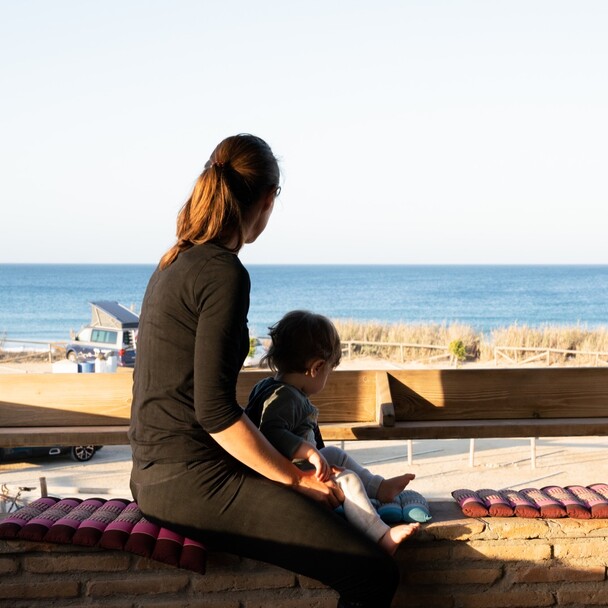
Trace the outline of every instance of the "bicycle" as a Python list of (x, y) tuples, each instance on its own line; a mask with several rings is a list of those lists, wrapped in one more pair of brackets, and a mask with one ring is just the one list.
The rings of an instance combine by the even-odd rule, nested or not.
[(24, 506), (23, 499), (19, 500), (23, 492), (30, 492), (36, 489), (35, 487), (19, 486), (16, 494), (12, 495), (10, 489), (6, 484), (2, 484), (0, 491), (0, 513), (4, 513), (7, 514), (17, 510)]

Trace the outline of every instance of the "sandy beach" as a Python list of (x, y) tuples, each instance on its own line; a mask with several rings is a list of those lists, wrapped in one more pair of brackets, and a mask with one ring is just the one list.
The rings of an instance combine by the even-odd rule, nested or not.
[[(471, 442), (465, 439), (443, 440), (417, 440), (412, 442), (411, 465), (408, 461), (408, 443), (404, 441), (360, 441), (346, 442), (343, 447), (375, 473), (388, 477), (407, 471), (415, 473), (416, 478), (411, 486), (430, 500), (446, 499), (454, 489), (508, 488), (542, 487), (546, 485), (587, 485), (600, 482), (608, 482), (608, 468), (605, 455), (608, 439), (601, 437), (563, 437), (559, 438), (541, 438), (536, 441), (534, 467), (532, 458), (531, 441), (526, 439), (479, 439), (475, 441), (471, 465)], [(88, 464), (77, 464), (65, 457), (0, 464), (1, 481), (12, 487), (23, 486), (38, 486), (41, 474), (46, 476), (49, 492), (64, 496), (75, 494), (80, 496), (111, 495), (129, 496), (130, 451), (128, 446), (108, 446), (98, 452)], [(342, 369), (387, 369), (402, 367), (390, 361), (369, 358), (345, 360), (340, 364)], [(0, 373), (43, 373), (52, 371), (50, 362), (0, 365)]]

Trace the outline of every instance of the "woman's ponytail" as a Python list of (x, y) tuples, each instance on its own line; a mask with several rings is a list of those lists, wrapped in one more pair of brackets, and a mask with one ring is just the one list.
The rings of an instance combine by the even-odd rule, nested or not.
[(272, 188), (278, 186), (279, 178), (278, 163), (269, 146), (260, 138), (247, 134), (233, 136), (226, 139), (217, 146), (196, 182), (191, 195), (179, 212), (177, 220), (177, 243), (165, 253), (160, 262), (161, 270), (172, 264), (182, 252), (196, 245), (212, 241), (225, 242), (236, 237), (235, 251), (239, 250), (244, 243), (243, 219), (250, 209)]

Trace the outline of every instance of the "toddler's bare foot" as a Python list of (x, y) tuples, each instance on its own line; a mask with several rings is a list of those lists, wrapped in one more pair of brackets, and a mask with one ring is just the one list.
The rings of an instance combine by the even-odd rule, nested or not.
[(386, 532), (379, 542), (380, 546), (391, 555), (395, 553), (400, 543), (413, 534), (414, 534), (419, 527), (419, 523), (414, 523), (412, 524), (405, 524), (392, 527)]
[(393, 501), (396, 496), (415, 478), (415, 474), (405, 474), (384, 480), (380, 484), (376, 497), (380, 502), (384, 503)]

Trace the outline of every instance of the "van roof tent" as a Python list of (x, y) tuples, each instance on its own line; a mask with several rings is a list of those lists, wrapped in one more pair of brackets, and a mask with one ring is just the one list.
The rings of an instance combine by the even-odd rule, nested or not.
[(96, 326), (111, 327), (119, 329), (137, 329), (139, 324), (139, 316), (135, 313), (116, 301), (98, 301), (90, 303), (92, 307), (92, 318), (91, 325)]

